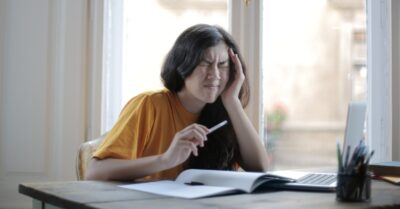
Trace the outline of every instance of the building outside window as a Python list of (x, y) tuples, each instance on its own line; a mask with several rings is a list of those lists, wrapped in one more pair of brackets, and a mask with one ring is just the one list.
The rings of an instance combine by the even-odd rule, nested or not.
[(346, 120), (347, 106), (350, 100), (361, 101), (366, 100), (366, 55), (366, 14), (364, 1), (360, 0), (348, 1), (326, 0), (308, 0), (304, 1), (288, 0), (277, 1), (273, 0), (263, 0), (263, 76), (264, 116), (266, 120), (264, 130), (273, 169), (282, 169), (330, 166), (335, 166), (337, 162), (335, 149), (336, 139), (343, 140)]

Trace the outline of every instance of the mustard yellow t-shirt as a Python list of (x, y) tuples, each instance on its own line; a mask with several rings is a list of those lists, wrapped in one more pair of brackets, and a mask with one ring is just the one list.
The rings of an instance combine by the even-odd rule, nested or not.
[[(162, 154), (167, 150), (175, 134), (187, 126), (196, 122), (198, 115), (188, 112), (181, 104), (176, 94), (165, 89), (155, 92), (148, 92), (140, 94), (129, 101), (123, 109), (117, 122), (108, 134), (105, 139), (96, 151), (93, 156), (100, 159), (108, 158), (129, 159), (137, 159), (143, 157)], [(149, 176), (148, 179), (175, 179), (178, 174), (182, 171), (182, 164), (175, 167)]]

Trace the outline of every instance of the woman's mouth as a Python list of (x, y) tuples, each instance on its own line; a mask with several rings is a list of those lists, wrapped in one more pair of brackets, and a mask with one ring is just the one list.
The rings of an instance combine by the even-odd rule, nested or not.
[(205, 85), (204, 86), (204, 87), (209, 88), (218, 88), (219, 86), (219, 84), (207, 84)]

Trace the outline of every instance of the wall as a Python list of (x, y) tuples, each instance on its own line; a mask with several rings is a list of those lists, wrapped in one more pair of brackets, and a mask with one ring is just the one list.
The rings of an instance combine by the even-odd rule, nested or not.
[(1, 0), (0, 5), (0, 150), (0, 208), (28, 208), (31, 204), (30, 198), (17, 194), (18, 183), (23, 182), (62, 180), (75, 180), (75, 157), (78, 146), (84, 141), (86, 133), (87, 93), (87, 75), (88, 71), (87, 52), (88, 0), (83, 1), (79, 0), (68, 1), (58, 0)]

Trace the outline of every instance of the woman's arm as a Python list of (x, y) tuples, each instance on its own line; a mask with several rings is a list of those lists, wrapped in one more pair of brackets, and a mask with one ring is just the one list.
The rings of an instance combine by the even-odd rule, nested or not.
[(92, 158), (89, 166), (85, 176), (85, 180), (131, 180), (143, 177), (169, 168), (169, 167), (165, 159), (160, 155), (156, 155), (158, 156), (153, 156), (141, 158), (135, 160), (117, 159), (111, 158), (101, 159)]
[(268, 166), (267, 153), (254, 127), (249, 119), (246, 114), (242, 106), (238, 96), (242, 85), (245, 78), (243, 72), (239, 56), (233, 53), (232, 49), (229, 49), (228, 52), (231, 59), (235, 66), (235, 71), (234, 80), (230, 86), (225, 90), (221, 96), (222, 100), (232, 122), (233, 127), (235, 131), (237, 137), (242, 160), (242, 165), (243, 169), (253, 171), (266, 171)]
[(207, 138), (208, 128), (199, 124), (193, 124), (188, 126), (184, 129), (176, 133), (167, 151), (159, 155), (144, 157), (132, 160), (111, 158), (101, 159), (92, 158), (85, 176), (85, 180), (131, 180), (144, 177), (156, 173), (176, 166), (184, 162), (190, 155), (192, 152), (196, 157), (198, 154), (197, 146), (204, 146), (204, 142)]
[(230, 102), (225, 106), (231, 120), (235, 133), (237, 137), (242, 160), (241, 165), (242, 168), (249, 171), (266, 171), (268, 167), (267, 153), (254, 127), (244, 111), (242, 106), (239, 100), (235, 102)]

